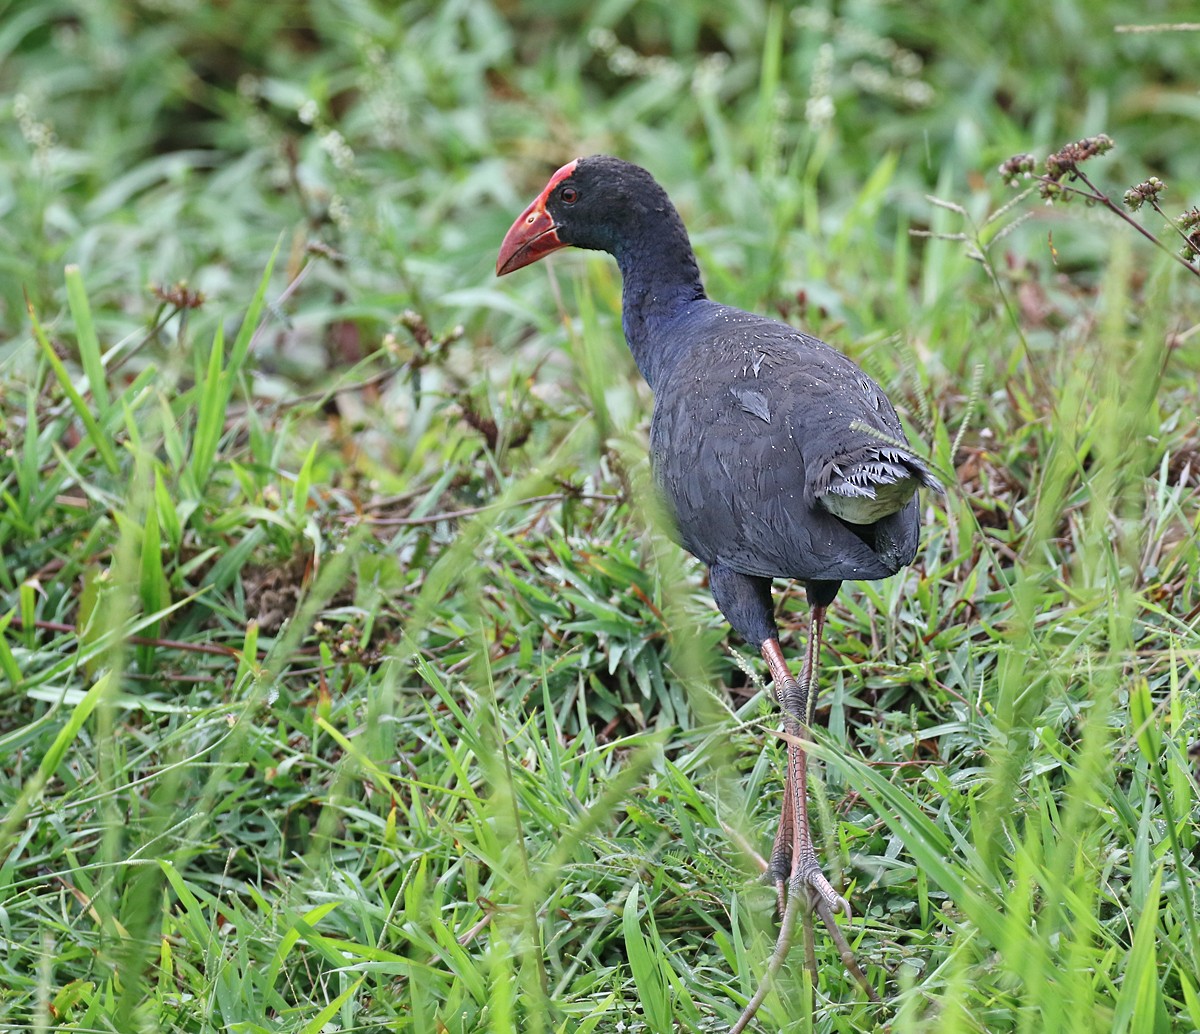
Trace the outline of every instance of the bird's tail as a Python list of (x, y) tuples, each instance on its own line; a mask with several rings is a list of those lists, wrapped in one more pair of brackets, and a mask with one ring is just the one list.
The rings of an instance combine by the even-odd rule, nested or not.
[(824, 508), (842, 520), (855, 525), (869, 525), (898, 512), (906, 506), (921, 486), (940, 492), (945, 489), (925, 462), (909, 449), (897, 443), (868, 443), (853, 451), (830, 460), (817, 478), (822, 490), (816, 495)]

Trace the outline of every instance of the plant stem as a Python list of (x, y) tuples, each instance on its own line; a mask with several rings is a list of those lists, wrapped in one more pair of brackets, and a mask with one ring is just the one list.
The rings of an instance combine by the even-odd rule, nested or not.
[[(1065, 188), (1087, 199), (1101, 204), (1118, 216), (1149, 241), (1187, 269), (1200, 279), (1200, 269), (1184, 258), (1161, 241), (1157, 236), (1147, 229), (1093, 184), (1076, 165), (1072, 171), (1072, 176), (1085, 184), (1091, 193), (1085, 192), (1069, 185)], [(1047, 177), (1039, 177), (1046, 182), (1051, 182)]]

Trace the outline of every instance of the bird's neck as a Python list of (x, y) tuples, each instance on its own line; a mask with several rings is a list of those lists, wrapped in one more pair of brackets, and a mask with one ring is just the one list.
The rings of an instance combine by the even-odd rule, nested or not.
[(623, 327), (627, 342), (641, 373), (653, 391), (687, 344), (683, 336), (670, 333), (669, 326), (691, 303), (706, 298), (697, 263), (681, 221), (676, 214), (664, 227), (646, 227), (647, 232), (617, 251), (616, 256), (623, 278)]

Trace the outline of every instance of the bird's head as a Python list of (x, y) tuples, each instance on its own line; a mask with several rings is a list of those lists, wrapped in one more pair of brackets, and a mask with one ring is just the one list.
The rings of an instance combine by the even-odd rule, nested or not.
[(651, 213), (675, 212), (666, 194), (645, 169), (616, 158), (598, 155), (574, 160), (555, 172), (541, 193), (518, 217), (505, 236), (498, 256), (496, 270), (498, 277), (531, 264), (559, 249), (571, 246), (617, 253), (623, 242), (635, 237)]

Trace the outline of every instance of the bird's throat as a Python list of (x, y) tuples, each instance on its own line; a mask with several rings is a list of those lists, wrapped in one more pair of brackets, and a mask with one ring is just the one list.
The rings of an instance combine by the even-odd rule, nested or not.
[(643, 377), (654, 391), (668, 367), (678, 358), (687, 344), (685, 337), (673, 331), (673, 326), (692, 304), (706, 298), (694, 256), (685, 236), (681, 248), (677, 239), (671, 249), (649, 246), (625, 250), (617, 256), (623, 279), (622, 302), (622, 323), (627, 342)]

